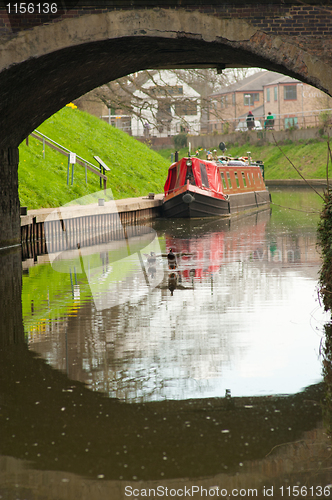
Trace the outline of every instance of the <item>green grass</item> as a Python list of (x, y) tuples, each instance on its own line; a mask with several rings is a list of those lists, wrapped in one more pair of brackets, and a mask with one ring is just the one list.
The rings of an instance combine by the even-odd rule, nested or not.
[[(125, 133), (111, 126), (99, 119), (87, 113), (71, 108), (65, 107), (42, 124), (38, 130), (58, 143), (97, 166), (97, 162), (92, 157), (98, 155), (110, 169), (107, 175), (107, 188), (111, 188), (115, 199), (143, 196), (151, 192), (162, 193), (169, 163), (157, 153)], [(21, 205), (31, 209), (45, 207), (57, 207), (86, 195), (100, 190), (99, 177), (88, 171), (88, 184), (85, 183), (85, 169), (79, 165), (75, 165), (73, 185), (67, 186), (67, 157), (46, 146), (44, 160), (42, 142), (29, 137), (29, 147), (24, 142), (20, 145), (19, 180), (19, 195)]]
[[(299, 175), (289, 161), (290, 160), (306, 179), (312, 179), (318, 178), (322, 179), (326, 178), (327, 150), (327, 145), (326, 141), (320, 140), (309, 140), (306, 142), (290, 142), (280, 146), (281, 150), (274, 144), (268, 144), (261, 146), (253, 146), (248, 143), (241, 146), (237, 146), (227, 145), (227, 150), (226, 154), (232, 156), (246, 156), (249, 150), (253, 159), (264, 161), (265, 167), (265, 175), (266, 179), (300, 179)], [(171, 149), (165, 149), (158, 152), (169, 161), (171, 160), (171, 154), (175, 151)], [(179, 153), (179, 157), (185, 156), (189, 153), (187, 149), (182, 149)], [(206, 159), (206, 152), (203, 148), (200, 152), (199, 156)], [(330, 170), (329, 175), (332, 179), (332, 170), (330, 165)], [(218, 155), (221, 155), (221, 151), (217, 148)]]
[[(229, 147), (226, 153), (234, 156), (239, 155), (244, 155), (247, 151), (251, 151), (252, 159), (264, 161), (265, 169), (265, 179), (300, 179), (299, 175), (289, 161), (290, 160), (306, 179), (326, 178), (327, 150), (327, 144), (323, 141), (311, 141), (307, 143), (292, 143), (280, 145), (281, 150), (274, 144), (270, 144), (262, 146), (255, 146), (247, 144), (240, 147)], [(332, 175), (331, 171), (329, 175)]]

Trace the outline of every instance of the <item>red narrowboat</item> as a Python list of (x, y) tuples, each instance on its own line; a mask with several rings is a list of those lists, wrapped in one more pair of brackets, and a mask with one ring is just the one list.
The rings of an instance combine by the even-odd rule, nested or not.
[(263, 163), (255, 163), (247, 158), (236, 159), (221, 157), (216, 161), (207, 161), (194, 157), (187, 157), (169, 166), (168, 176), (164, 187), (163, 214), (166, 217), (195, 218), (215, 216), (228, 216), (232, 213), (250, 209), (266, 208), (270, 201), (270, 195), (266, 188), (263, 177)]

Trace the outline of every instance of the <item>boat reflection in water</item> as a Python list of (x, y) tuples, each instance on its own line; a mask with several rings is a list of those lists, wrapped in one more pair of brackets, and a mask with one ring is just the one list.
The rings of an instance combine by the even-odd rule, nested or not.
[[(266, 210), (262, 212), (226, 220), (215, 219), (211, 222), (193, 221), (185, 221), (177, 232), (173, 228), (170, 235), (166, 229), (165, 240), (167, 248), (171, 248), (177, 257), (177, 275), (176, 284), (191, 283), (193, 286), (196, 280), (213, 280), (222, 267), (233, 262), (260, 261), (268, 259), (272, 261), (273, 255), (266, 256), (263, 249), (266, 224), (270, 217), (270, 211)], [(170, 272), (171, 277), (176, 273)], [(186, 235), (182, 236), (185, 231)]]
[[(274, 498), (280, 498), (280, 488), (299, 484), (314, 488), (330, 484), (331, 458), (330, 442), (324, 431), (320, 403), (324, 395), (318, 356), (319, 338), (312, 339), (312, 326), (307, 326), (304, 311), (313, 311), (310, 292), (319, 261), (315, 249), (314, 235), (308, 233), (297, 239), (274, 235), (269, 226), (269, 211), (242, 219), (223, 221), (209, 220), (208, 225), (190, 222), (157, 222), (136, 234), (128, 226), (118, 241), (103, 242), (95, 248), (79, 244), (48, 256), (53, 264), (33, 266), (23, 277), (23, 317), (27, 341), (0, 350), (1, 403), (0, 492), (3, 498), (96, 499), (123, 499), (157, 495), (157, 491), (179, 499), (187, 488), (193, 498), (217, 496), (229, 497), (250, 488), (258, 489), (255, 498), (266, 498), (267, 489), (274, 488)], [(169, 270), (166, 256), (171, 247), (177, 257), (177, 268)], [(283, 310), (293, 293), (301, 296), (301, 309), (294, 304)], [(169, 290), (171, 274), (176, 276), (176, 288)]]

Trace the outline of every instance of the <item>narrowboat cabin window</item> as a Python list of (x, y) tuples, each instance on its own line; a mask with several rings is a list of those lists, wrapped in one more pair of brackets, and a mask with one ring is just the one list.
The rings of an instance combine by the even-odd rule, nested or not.
[(240, 185), (237, 172), (234, 172), (236, 183), (238, 189), (240, 186)]
[(174, 190), (176, 184), (177, 178), (177, 169), (175, 168), (173, 168), (170, 173), (171, 177), (169, 186), (168, 191), (171, 192)]
[(202, 186), (209, 188), (209, 183), (205, 164), (201, 163), (200, 164), (200, 168), (201, 176)]
[(248, 185), (250, 186), (251, 185), (250, 174), (251, 173), (247, 172)]
[(227, 182), (226, 180), (223, 172), (220, 172), (221, 177), (223, 186), (226, 191), (228, 189)]
[(180, 185), (180, 181), (181, 169), (180, 162), (177, 164), (176, 171), (177, 176), (176, 181), (176, 186), (178, 187)]
[(226, 173), (227, 177), (228, 183), (230, 189), (232, 189), (232, 186), (230, 177), (230, 173), (228, 172)]
[(245, 176), (245, 174), (246, 173), (242, 172), (241, 171), (243, 183), (244, 187), (247, 187)]
[(196, 185), (195, 178), (193, 172), (192, 166), (192, 162), (193, 161), (189, 160), (186, 162), (187, 170), (186, 177), (185, 181), (187, 182), (188, 180), (190, 184), (195, 186)]

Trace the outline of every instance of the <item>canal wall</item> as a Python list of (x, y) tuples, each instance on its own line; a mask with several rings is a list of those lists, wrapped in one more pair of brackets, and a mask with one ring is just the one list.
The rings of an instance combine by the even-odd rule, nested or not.
[(218, 150), (220, 142), (226, 143), (226, 147), (236, 144), (240, 146), (246, 144), (257, 145), (261, 145), (265, 143), (270, 143), (275, 144), (275, 141), (279, 142), (290, 141), (306, 141), (312, 139), (321, 139), (320, 130), (317, 126), (317, 128), (297, 129), (290, 129), (278, 131), (272, 130), (251, 131), (239, 132), (234, 132), (227, 134), (215, 134), (192, 136), (188, 136), (188, 146), (190, 142), (192, 152), (199, 148), (202, 148), (211, 150), (215, 149)]
[(123, 236), (123, 227), (134, 226), (141, 222), (160, 216), (163, 194), (153, 196), (127, 199), (84, 205), (78, 205), (56, 208), (45, 208), (27, 211), (27, 213), (21, 216), (21, 238), (23, 258), (33, 258), (51, 251), (60, 251), (66, 248), (74, 248), (78, 241), (84, 246), (103, 243)]
[[(230, 146), (235, 144), (242, 145), (248, 143), (254, 145), (262, 145), (262, 143), (271, 143), (275, 144), (275, 140), (278, 142), (283, 142), (288, 140), (295, 141), (306, 141), (312, 139), (321, 139), (320, 132), (322, 128), (316, 127), (302, 129), (290, 129), (278, 131), (273, 130), (269, 130), (237, 132), (233, 132), (226, 134), (204, 134), (192, 136), (188, 134), (187, 139), (188, 148), (190, 143), (192, 154), (197, 148), (211, 149), (218, 149), (221, 141)], [(177, 150), (174, 144), (173, 137), (150, 137), (146, 138), (138, 137), (134, 138), (148, 145), (155, 151), (166, 148)]]
[(311, 187), (309, 186), (324, 188), (328, 187), (327, 179), (309, 179), (306, 181), (302, 179), (265, 179), (266, 186), (271, 187), (277, 186), (280, 187)]

